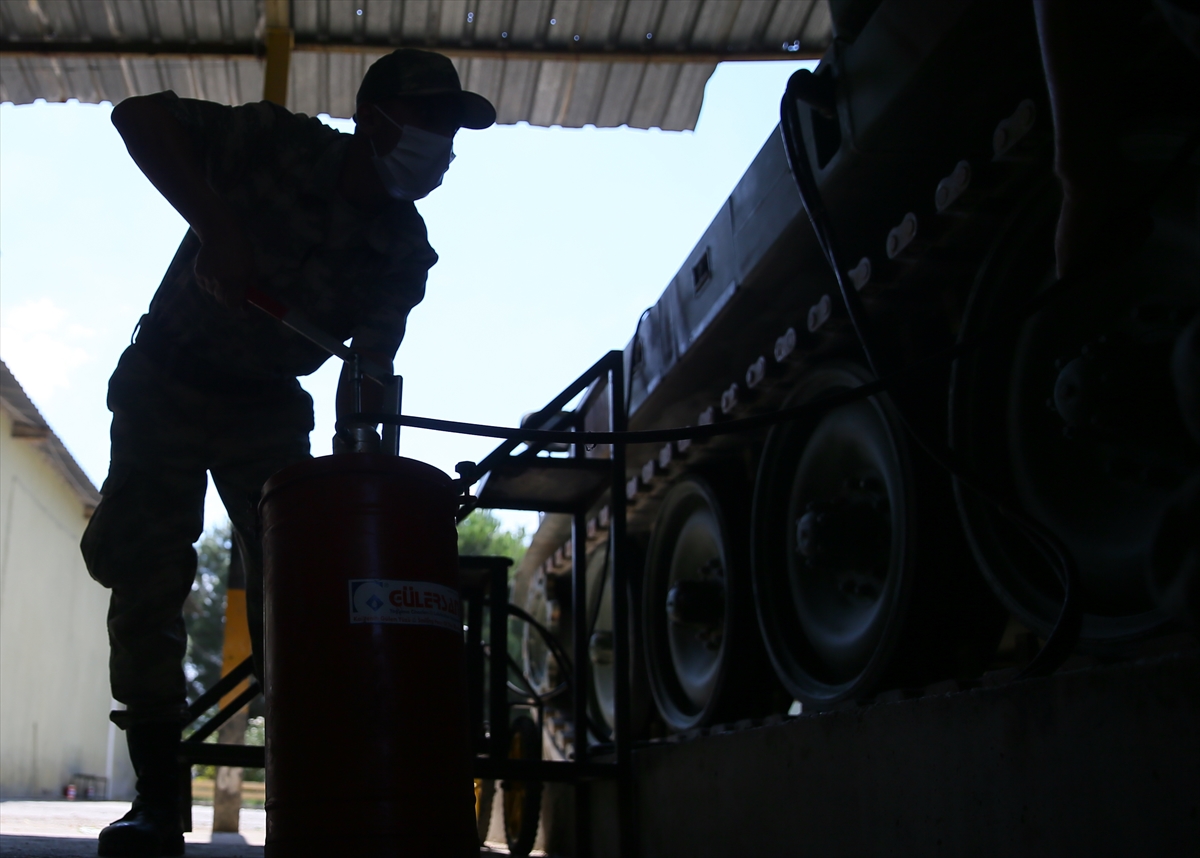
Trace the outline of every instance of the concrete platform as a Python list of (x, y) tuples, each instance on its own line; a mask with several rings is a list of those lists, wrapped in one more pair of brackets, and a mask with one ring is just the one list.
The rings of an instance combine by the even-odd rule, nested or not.
[[(641, 853), (646, 856), (699, 858), (735, 855), (880, 856), (1192, 856), (1200, 854), (1200, 654), (1193, 648), (1137, 661), (1066, 668), (1049, 678), (1013, 682), (1007, 674), (990, 675), (974, 687), (942, 686), (885, 695), (871, 704), (768, 723), (728, 725), (634, 750)], [(593, 787), (594, 857), (615, 856), (615, 789), (607, 782)]]

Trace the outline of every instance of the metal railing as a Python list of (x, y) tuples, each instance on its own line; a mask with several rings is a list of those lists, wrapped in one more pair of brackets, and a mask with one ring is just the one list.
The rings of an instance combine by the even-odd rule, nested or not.
[[(543, 702), (531, 687), (513, 701), (509, 686), (510, 659), (507, 652), (508, 617), (525, 613), (508, 602), (508, 571), (512, 561), (502, 557), (460, 557), (461, 590), (465, 606), (466, 668), (475, 778), (569, 783), (576, 788), (576, 854), (584, 857), (590, 852), (592, 824), (589, 811), (588, 784), (597, 779), (617, 780), (621, 855), (636, 855), (636, 823), (632, 787), (630, 607), (625, 522), (625, 444), (611, 443), (607, 477), (599, 492), (591, 492), (554, 511), (571, 513), (573, 545), (571, 575), (574, 656), (567, 666), (573, 700), (574, 738), (573, 760), (509, 759), (509, 721), (512, 705), (532, 705), (539, 710), (539, 727)], [(606, 491), (609, 495), (611, 576), (613, 605), (614, 725), (611, 761), (594, 760), (589, 748), (588, 729), (592, 682), (589, 674), (586, 559), (587, 513)], [(180, 750), (185, 830), (190, 830), (191, 783), (190, 767), (197, 764), (254, 768), (266, 766), (263, 746), (209, 744), (203, 741), (262, 691), (253, 680), (244, 691), (186, 736)], [(610, 351), (526, 422), (531, 427), (561, 414), (564, 407), (596, 382), (608, 385), (610, 432), (626, 432), (624, 361), (622, 351)], [(501, 444), (463, 478), (464, 489), (502, 464), (539, 465), (537, 453), (548, 445), (529, 444), (527, 450), (513, 455), (522, 442), (510, 440)], [(187, 710), (186, 730), (253, 673), (252, 659), (246, 659), (198, 698)], [(573, 443), (571, 459), (588, 460), (584, 443)], [(484, 629), (483, 608), (489, 608), (489, 621)]]
[[(573, 658), (570, 667), (574, 729), (574, 758), (566, 761), (507, 760), (508, 736), (507, 660), (496, 655), (506, 651), (509, 610), (491, 612), (490, 734), (486, 754), (476, 757), (476, 775), (482, 777), (571, 783), (576, 789), (576, 855), (585, 856), (590, 852), (592, 821), (589, 814), (588, 783), (603, 777), (617, 780), (621, 855), (636, 855), (636, 824), (632, 776), (630, 615), (626, 534), (625, 445), (619, 442), (610, 445), (608, 492), (610, 513), (610, 556), (613, 606), (614, 714), (612, 762), (602, 762), (591, 757), (588, 739), (589, 710), (592, 682), (589, 674), (586, 570), (587, 514), (603, 493), (580, 497), (567, 510), (560, 504), (556, 510), (572, 515), (571, 605)], [(626, 432), (624, 355), (613, 349), (524, 423), (530, 428), (560, 415), (563, 408), (595, 383), (607, 384), (609, 401), (608, 428), (613, 432)], [(547, 445), (530, 442), (526, 451), (513, 455), (522, 442), (511, 440), (503, 442), (477, 465), (474, 474), (464, 475), (465, 481), (485, 475), (501, 465), (519, 460), (536, 467), (536, 454)], [(507, 604), (507, 566), (492, 569), (490, 587), (494, 605), (502, 594)], [(573, 458), (587, 459), (584, 443), (573, 443)], [(583, 430), (580, 414), (573, 429)]]

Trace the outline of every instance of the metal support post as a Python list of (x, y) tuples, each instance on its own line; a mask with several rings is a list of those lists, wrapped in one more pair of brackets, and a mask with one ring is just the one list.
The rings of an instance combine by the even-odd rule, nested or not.
[[(403, 389), (403, 376), (394, 375), (389, 383), (384, 385), (382, 408), (383, 413), (397, 415), (401, 413)], [(401, 427), (397, 424), (389, 424), (382, 427), (382, 437), (381, 452), (387, 455), (399, 456), (400, 444), (400, 431)]]
[[(587, 602), (586, 521), (583, 513), (575, 512), (572, 524), (572, 579), (571, 596), (572, 600), (574, 716), (575, 733), (574, 737), (576, 776), (575, 805), (575, 825), (576, 855), (585, 858), (591, 854), (589, 790), (584, 775), (588, 759), (588, 705), (590, 685), (588, 652), (589, 636)], [(583, 456), (583, 444), (574, 446), (576, 456)]]
[[(638, 843), (632, 772), (631, 702), (631, 663), (629, 618), (630, 614), (626, 532), (626, 449), (624, 444), (615, 442), (612, 446), (612, 486), (610, 502), (611, 576), (612, 584), (615, 712), (614, 739), (617, 770), (617, 783), (620, 832), (620, 854), (626, 858), (637, 858)], [(610, 360), (609, 377), (610, 425), (613, 432), (626, 432), (624, 357), (622, 351), (609, 352)]]
[(507, 653), (508, 601), (507, 566), (498, 564), (490, 570), (490, 648), (491, 652), (489, 676), (489, 727), (490, 731), (489, 754), (494, 760), (506, 760), (508, 753), (508, 707), (507, 676), (508, 672)]
[(289, 0), (265, 0), (264, 11), (267, 27), (264, 36), (266, 52), (266, 62), (264, 72), (264, 90), (263, 99), (286, 107), (291, 54), (294, 46), (294, 37), (291, 25), (291, 5)]

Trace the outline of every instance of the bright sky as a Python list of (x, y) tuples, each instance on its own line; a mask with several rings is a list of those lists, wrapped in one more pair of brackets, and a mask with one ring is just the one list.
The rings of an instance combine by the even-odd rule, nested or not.
[[(537, 409), (610, 348), (624, 348), (642, 311), (657, 299), (777, 123), (779, 98), (792, 71), (813, 64), (782, 62), (722, 64), (709, 81), (697, 128), (691, 133), (614, 129), (544, 129), (521, 125), (460, 132), (455, 141), (456, 159), (440, 189), (418, 205), (441, 261), (430, 271), (426, 300), (412, 312), (395, 368), (405, 379), (405, 413), (515, 426), (522, 414)], [(187, 228), (183, 220), (136, 169), (109, 120), (110, 105), (0, 105), (0, 355), (94, 483), (100, 485), (108, 468), (107, 380)], [(494, 441), (405, 428), (401, 452), (451, 472), (457, 461), (479, 459), (496, 445)], [(313, 455), (329, 454), (333, 425), (333, 393), (340, 364), (334, 359), (302, 382), (316, 403)], [(211, 489), (205, 523), (225, 517)], [(506, 524), (531, 524), (527, 514), (510, 514)], [(351, 132), (350, 121), (331, 120), (333, 126)]]

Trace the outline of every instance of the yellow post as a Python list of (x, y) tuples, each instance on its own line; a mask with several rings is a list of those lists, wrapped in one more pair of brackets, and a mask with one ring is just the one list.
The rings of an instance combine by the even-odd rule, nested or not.
[[(236, 543), (232, 545), (226, 597), (222, 668), (223, 676), (251, 655), (252, 650), (247, 619), (245, 577), (240, 551)], [(238, 832), (242, 791), (242, 768), (221, 766), (217, 768), (214, 786), (214, 807), (213, 832)], [(244, 744), (247, 724), (247, 706), (240, 710), (219, 729), (218, 741), (223, 744)], [(231, 703), (250, 683), (249, 678), (220, 700), (222, 708)]]
[[(227, 590), (222, 665), (222, 677), (251, 655), (252, 650), (248, 626), (244, 572), (240, 575), (241, 579), (237, 587), (233, 586), (233, 576), (231, 567), (231, 583)], [(230, 703), (249, 686), (250, 679), (246, 679), (224, 697), (220, 704), (222, 708)], [(236, 544), (232, 551), (236, 558), (238, 550)]]
[(290, 0), (266, 0), (265, 4), (266, 30), (265, 34), (266, 66), (264, 73), (264, 99), (286, 107), (290, 58), (294, 41), (290, 21)]

